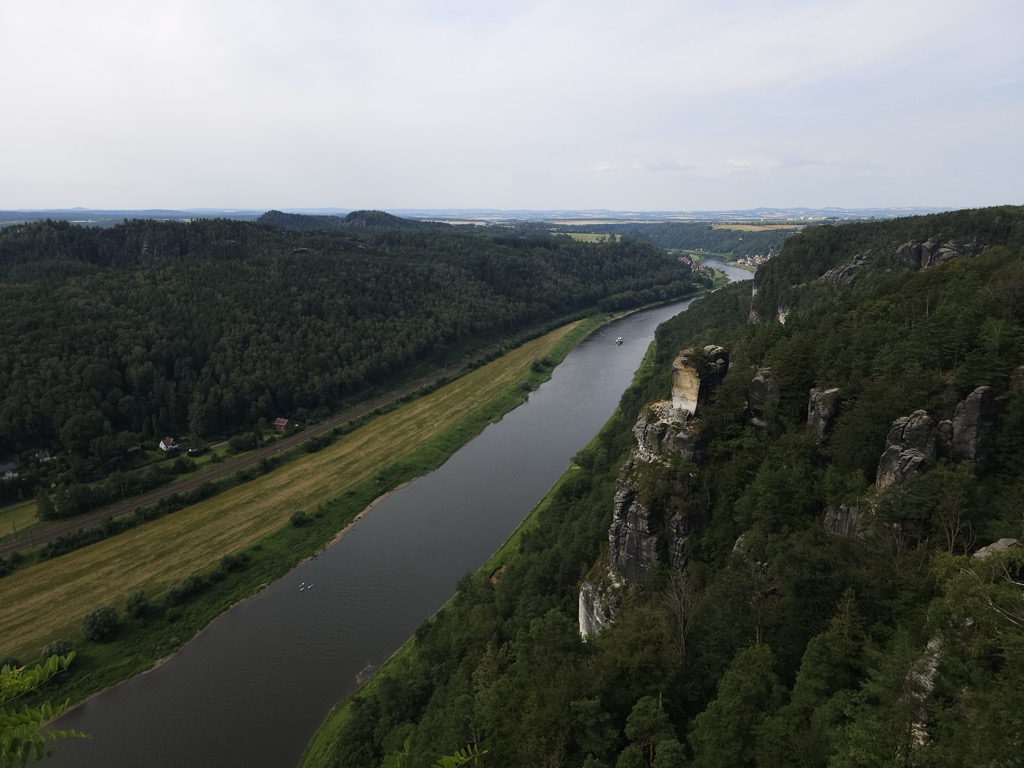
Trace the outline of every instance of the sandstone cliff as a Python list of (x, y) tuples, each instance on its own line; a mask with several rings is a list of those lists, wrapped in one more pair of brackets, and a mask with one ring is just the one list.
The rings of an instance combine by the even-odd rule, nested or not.
[(617, 603), (617, 592), (623, 585), (638, 582), (653, 565), (660, 563), (680, 571), (684, 566), (683, 547), (688, 537), (700, 528), (702, 521), (682, 512), (675, 503), (670, 503), (651, 488), (676, 484), (676, 473), (685, 472), (688, 463), (700, 461), (699, 413), (728, 371), (729, 357), (725, 349), (711, 345), (699, 351), (684, 349), (673, 362), (671, 400), (657, 402), (645, 408), (636, 421), (633, 432), (637, 445), (620, 472), (613, 501), (613, 517), (609, 532), (608, 564), (582, 583), (579, 598), (579, 627), (583, 636), (598, 632), (612, 621)]

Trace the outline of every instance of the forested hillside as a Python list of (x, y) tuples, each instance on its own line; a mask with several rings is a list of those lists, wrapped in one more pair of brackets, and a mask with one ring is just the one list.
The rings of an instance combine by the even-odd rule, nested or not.
[[(754, 285), (730, 285), (659, 329), (655, 359), (623, 397), (619, 413), (576, 463), (504, 568), (464, 578), (454, 599), (440, 615), (420, 626), (411, 648), (350, 703), (332, 760), (337, 766), (375, 766), (406, 747), (411, 766), (424, 766), (469, 744), (485, 751), (482, 766), (648, 767), (1024, 765), (1024, 551), (1011, 540), (1024, 538), (1024, 208), (998, 208), (884, 222), (816, 228), (791, 239)], [(704, 385), (692, 415), (674, 403), (689, 369)]]
[(355, 212), (340, 229), (292, 231), (279, 226), (227, 220), (200, 220), (188, 223), (133, 220), (104, 230), (48, 221), (0, 229), (0, 461), (20, 456), (23, 463), (44, 447), (62, 454), (79, 480), (115, 468), (138, 441), (173, 437), (226, 435), (278, 416), (301, 420), (325, 414), (375, 386), (397, 381), (418, 366), (440, 366), (468, 352), (569, 316), (622, 309), (691, 292), (705, 279), (655, 247), (637, 243), (597, 245), (542, 238), (498, 238), (423, 224), (397, 229), (386, 213)]

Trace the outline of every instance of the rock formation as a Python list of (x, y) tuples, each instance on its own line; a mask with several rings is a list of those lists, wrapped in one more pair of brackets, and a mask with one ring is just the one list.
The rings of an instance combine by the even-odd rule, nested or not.
[(1020, 546), (1020, 541), (1014, 538), (1002, 538), (991, 544), (977, 550), (971, 557), (983, 560), (995, 553), (1008, 549), (1015, 548)]
[(975, 238), (955, 238), (946, 240), (937, 237), (929, 240), (924, 243), (908, 242), (898, 248), (896, 255), (898, 259), (917, 269), (924, 269), (930, 266), (960, 257), (969, 257), (974, 256), (982, 252), (986, 247)]
[(859, 535), (858, 522), (861, 512), (859, 507), (843, 504), (838, 505), (830, 505), (826, 512), (824, 525), (827, 532), (836, 535), (855, 537)]
[(901, 417), (894, 422), (887, 437), (887, 447), (881, 457), (877, 471), (875, 487), (878, 493), (889, 487), (902, 484), (911, 475), (920, 469), (923, 464), (934, 460), (936, 456), (936, 423), (924, 410), (919, 410), (907, 417)]
[(766, 426), (765, 413), (766, 406), (777, 404), (780, 398), (780, 392), (775, 382), (772, 378), (770, 368), (759, 368), (750, 384), (747, 398), (748, 406), (748, 412), (751, 422), (755, 426), (762, 427)]
[(890, 486), (902, 484), (909, 476), (937, 458), (945, 458), (955, 463), (970, 462), (974, 472), (983, 471), (994, 448), (996, 406), (990, 386), (980, 386), (956, 406), (953, 418), (936, 423), (925, 411), (919, 410), (894, 422), (887, 438), (887, 446), (881, 457), (876, 476), (876, 491), (881, 492)]
[(622, 585), (640, 580), (651, 567), (659, 563), (681, 570), (684, 565), (683, 549), (687, 538), (699, 528), (702, 522), (674, 509), (666, 509), (657, 501), (643, 501), (641, 478), (667, 473), (670, 481), (682, 462), (700, 461), (700, 447), (697, 428), (700, 412), (728, 371), (728, 353), (720, 347), (709, 345), (697, 354), (692, 348), (680, 352), (673, 364), (671, 400), (654, 403), (644, 409), (634, 426), (633, 433), (638, 444), (620, 472), (613, 501), (613, 517), (609, 532), (608, 564), (603, 573), (589, 576), (581, 587), (579, 599), (579, 627), (583, 636), (599, 631), (613, 620), (618, 590)]
[(808, 406), (807, 427), (818, 439), (822, 439), (831, 427), (838, 413), (840, 388), (834, 388), (826, 389), (812, 388), (809, 393)]
[(697, 353), (691, 348), (682, 351), (673, 362), (672, 385), (672, 406), (679, 410), (694, 414), (698, 406), (706, 404), (711, 392), (721, 381), (728, 369), (728, 353), (721, 347), (710, 345), (704, 348), (701, 353)]
[(850, 285), (867, 272), (864, 268), (868, 266), (871, 260), (870, 251), (856, 255), (848, 262), (835, 267), (824, 273), (818, 280), (835, 285)]
[(596, 580), (587, 579), (581, 586), (578, 604), (578, 611), (579, 629), (581, 636), (585, 637), (596, 634), (609, 626), (612, 622), (619, 603), (617, 593), (621, 583), (614, 580), (614, 574), (608, 573), (604, 579)]
[(957, 404), (952, 421), (952, 433), (950, 449), (951, 456), (954, 461), (970, 461), (975, 471), (983, 470), (994, 448), (995, 404), (990, 386), (977, 387), (965, 400)]
[(691, 431), (686, 428), (689, 421), (689, 412), (677, 409), (672, 401), (661, 401), (651, 405), (639, 417), (633, 428), (633, 435), (637, 442), (635, 455), (646, 462), (668, 454), (677, 454), (689, 461), (694, 459), (697, 447)]

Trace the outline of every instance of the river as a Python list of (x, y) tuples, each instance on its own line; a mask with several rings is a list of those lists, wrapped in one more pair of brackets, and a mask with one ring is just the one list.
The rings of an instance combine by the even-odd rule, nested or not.
[[(295, 767), (310, 738), (333, 704), (354, 692), (364, 676), (378, 666), (453, 594), (457, 579), (481, 566), (525, 517), (565, 469), (571, 459), (608, 421), (660, 324), (689, 306), (687, 301), (638, 312), (607, 325), (579, 344), (528, 401), (470, 442), (438, 469), (388, 496), (331, 547), (217, 618), (164, 665), (94, 696), (54, 724), (88, 732), (89, 740), (60, 742), (48, 765), (84, 768), (158, 768), (242, 766)], [(750, 279), (752, 273), (710, 262), (734, 279)]]

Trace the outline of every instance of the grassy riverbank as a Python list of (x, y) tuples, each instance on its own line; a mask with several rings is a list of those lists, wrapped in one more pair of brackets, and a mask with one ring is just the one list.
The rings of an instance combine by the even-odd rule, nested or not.
[[(79, 654), (55, 696), (78, 699), (146, 669), (174, 651), (231, 604), (250, 595), (320, 549), (380, 495), (437, 466), (484, 427), (518, 405), (526, 393), (548, 377), (552, 367), (603, 320), (596, 318), (572, 324), (532, 341), (428, 395), (404, 405), (339, 438), (327, 447), (289, 462), (271, 472), (176, 513), (67, 555), (25, 568), (1, 580), (0, 625), (4, 627), (1, 652), (31, 662), (53, 639), (67, 639)], [(100, 644), (83, 640), (81, 619), (96, 606), (113, 606), (122, 616), (120, 632), (112, 642)], [(129, 619), (125, 610), (132, 594), (142, 593), (150, 608)]]

